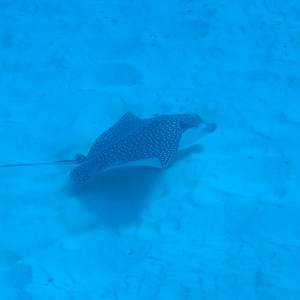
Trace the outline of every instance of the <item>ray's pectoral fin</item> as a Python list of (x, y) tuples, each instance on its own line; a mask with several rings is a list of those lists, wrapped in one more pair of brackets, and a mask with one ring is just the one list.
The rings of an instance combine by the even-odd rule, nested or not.
[(85, 165), (87, 164), (83, 164), (73, 169), (70, 174), (70, 179), (74, 182), (78, 184), (83, 184), (91, 177), (89, 169), (89, 167)]
[(78, 184), (83, 184), (87, 182), (93, 175), (93, 171), (95, 164), (93, 159), (91, 160), (90, 160), (73, 169), (70, 174), (70, 177), (72, 181)]
[(158, 154), (158, 158), (163, 169), (168, 169), (174, 162), (175, 161), (178, 149), (181, 136), (181, 134), (178, 134), (171, 142), (168, 142), (167, 141)]
[(136, 129), (140, 127), (143, 121), (130, 112), (125, 113), (114, 125), (99, 136), (93, 144), (88, 154), (88, 158), (94, 157), (98, 154), (100, 149), (105, 148), (108, 146), (119, 142), (129, 134)]

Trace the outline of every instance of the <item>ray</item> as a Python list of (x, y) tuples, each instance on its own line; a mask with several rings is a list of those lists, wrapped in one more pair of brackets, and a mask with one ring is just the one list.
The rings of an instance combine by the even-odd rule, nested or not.
[(96, 139), (86, 156), (80, 154), (76, 156), (76, 159), (81, 165), (72, 170), (70, 177), (72, 181), (78, 184), (83, 184), (96, 174), (103, 171), (113, 168), (136, 165), (149, 166), (153, 166), (165, 169), (169, 168), (174, 163), (182, 135), (194, 129), (198, 129), (184, 142), (184, 146), (198, 139), (204, 135), (215, 130), (216, 125), (204, 122), (198, 114), (176, 114), (162, 115), (147, 119), (140, 119), (130, 112), (126, 112), (115, 124)]

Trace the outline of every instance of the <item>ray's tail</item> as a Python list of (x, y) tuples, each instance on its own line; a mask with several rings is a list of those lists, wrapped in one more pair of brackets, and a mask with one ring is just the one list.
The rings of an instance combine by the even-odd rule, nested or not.
[(74, 164), (78, 163), (78, 160), (74, 159), (69, 159), (71, 160), (61, 160), (49, 162), (44, 162), (28, 163), (10, 164), (4, 164), (0, 165), (0, 168), (13, 167), (20, 167), (37, 166), (47, 165), (64, 164), (68, 164), (66, 163)]

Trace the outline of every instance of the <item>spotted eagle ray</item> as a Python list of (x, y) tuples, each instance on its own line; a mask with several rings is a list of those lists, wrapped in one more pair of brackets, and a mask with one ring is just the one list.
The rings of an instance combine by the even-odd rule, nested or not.
[(176, 114), (162, 115), (146, 119), (140, 119), (130, 112), (126, 112), (115, 124), (96, 139), (86, 156), (81, 154), (77, 154), (75, 159), (46, 162), (11, 164), (0, 165), (0, 167), (6, 167), (33, 166), (59, 164), (66, 163), (79, 164), (79, 166), (73, 169), (70, 175), (71, 180), (79, 184), (83, 184), (90, 178), (97, 173), (114, 168), (133, 166), (148, 166), (166, 169), (172, 165), (176, 157), (178, 148), (182, 149), (191, 145), (203, 136), (215, 130), (217, 124), (204, 122), (198, 114)]
[[(130, 112), (126, 112), (115, 124), (96, 139), (86, 156), (79, 154), (76, 157), (76, 161), (81, 165), (72, 170), (70, 177), (72, 181), (78, 184), (83, 184), (96, 174), (102, 171), (118, 167), (131, 166), (135, 165), (152, 166), (167, 169), (174, 163), (179, 146), (183, 148), (206, 134), (215, 130), (217, 125), (204, 122), (197, 114), (173, 114), (157, 116), (147, 119), (140, 119)], [(193, 130), (193, 133), (188, 135), (185, 133)], [(186, 137), (181, 140), (182, 136)]]

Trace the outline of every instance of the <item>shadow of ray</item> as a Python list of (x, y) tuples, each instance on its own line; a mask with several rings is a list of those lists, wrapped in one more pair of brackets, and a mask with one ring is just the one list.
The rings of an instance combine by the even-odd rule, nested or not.
[[(141, 214), (147, 203), (151, 197), (153, 188), (164, 172), (163, 169), (147, 167), (128, 167), (126, 168), (120, 168), (102, 172), (90, 179), (88, 183), (82, 186), (77, 186), (70, 183), (67, 188), (70, 194), (78, 199), (84, 209), (89, 211), (96, 216), (98, 226), (116, 229), (138, 223), (140, 220)], [(198, 153), (203, 151), (201, 145), (194, 145), (179, 151), (175, 163), (181, 161), (193, 153)]]
[(151, 191), (155, 183), (159, 178), (162, 173), (161, 169), (142, 167), (132, 167), (130, 168), (123, 168), (106, 171), (94, 176), (86, 185), (82, 186), (69, 185), (68, 187), (70, 194), (76, 197), (84, 208), (96, 215), (98, 225), (115, 229), (122, 227), (131, 225), (139, 222), (141, 214), (151, 196)]

